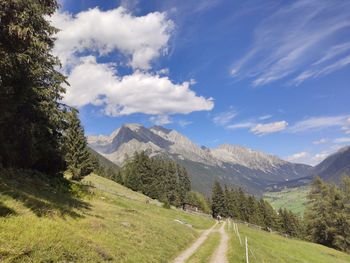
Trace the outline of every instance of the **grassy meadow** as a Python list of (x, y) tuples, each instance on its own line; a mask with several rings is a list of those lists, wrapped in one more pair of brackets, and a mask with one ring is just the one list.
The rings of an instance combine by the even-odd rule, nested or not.
[(232, 227), (227, 226), (227, 230), (230, 236), (230, 241), (228, 255), (229, 262), (236, 263), (245, 262), (245, 251), (244, 242), (246, 236), (248, 240), (249, 254), (249, 262), (252, 263), (332, 263), (343, 263), (350, 262), (350, 255), (338, 251), (324, 246), (308, 242), (283, 237), (279, 235), (251, 228), (242, 224), (238, 224), (238, 228), (242, 241), (243, 246), (241, 246), (239, 240)]
[(302, 187), (285, 189), (279, 192), (266, 192), (264, 195), (264, 199), (267, 201), (277, 210), (280, 208), (285, 208), (291, 211), (300, 215), (303, 215), (307, 201), (307, 195), (309, 191), (309, 187), (308, 186), (304, 186)]
[(214, 222), (208, 218), (190, 214), (174, 209), (165, 209), (158, 203), (141, 194), (132, 191), (114, 182), (96, 175), (91, 175), (85, 178), (83, 184), (71, 184), (67, 192), (67, 185), (63, 183), (52, 184), (43, 177), (25, 172), (3, 171), (0, 177), (0, 262), (168, 262), (194, 241), (198, 236), (201, 230), (209, 228)]

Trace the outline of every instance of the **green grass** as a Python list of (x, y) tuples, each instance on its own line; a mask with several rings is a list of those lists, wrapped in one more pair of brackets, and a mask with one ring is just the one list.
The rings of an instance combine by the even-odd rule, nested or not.
[(294, 212), (302, 216), (304, 212), (306, 204), (307, 204), (307, 195), (309, 191), (309, 187), (308, 186), (304, 186), (304, 187), (285, 189), (279, 192), (266, 192), (264, 195), (264, 199), (266, 200), (277, 210), (280, 208), (285, 208)]
[[(245, 237), (248, 237), (249, 257), (249, 262), (252, 263), (332, 263), (343, 263), (350, 262), (350, 255), (316, 244), (303, 241), (286, 238), (278, 235), (250, 228), (244, 225), (240, 224), (238, 226), (243, 245)], [(245, 248), (240, 245), (238, 238), (232, 228), (228, 230), (230, 237), (230, 241), (228, 254), (229, 258), (229, 262), (236, 263), (245, 262)]]
[[(88, 176), (83, 182), (86, 186), (76, 184), (70, 185), (61, 180), (54, 184), (42, 177), (28, 172), (2, 171), (0, 175), (0, 262), (150, 262), (168, 262), (194, 241), (198, 237), (201, 230), (209, 228), (214, 222), (208, 218), (190, 214), (174, 209), (163, 209), (157, 201), (148, 202), (149, 198), (143, 195), (132, 191), (107, 179), (94, 175)], [(193, 227), (174, 221), (177, 219), (187, 222)]]
[(186, 262), (187, 263), (201, 263), (210, 262), (210, 259), (218, 246), (220, 241), (220, 233), (216, 232), (212, 232), (208, 237), (206, 241), (202, 245)]

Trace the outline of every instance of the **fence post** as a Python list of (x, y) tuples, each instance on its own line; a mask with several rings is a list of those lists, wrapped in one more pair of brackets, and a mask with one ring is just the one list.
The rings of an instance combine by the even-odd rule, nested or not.
[(237, 236), (238, 234), (239, 241), (241, 246), (242, 246), (242, 242), (241, 239), (238, 228), (238, 226), (236, 223)]
[(246, 263), (249, 263), (248, 250), (248, 244), (247, 237), (245, 237), (245, 241), (246, 255)]

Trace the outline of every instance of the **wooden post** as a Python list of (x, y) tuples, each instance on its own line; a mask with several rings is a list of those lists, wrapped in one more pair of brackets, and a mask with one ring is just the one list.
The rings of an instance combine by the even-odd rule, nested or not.
[(236, 228), (238, 237), (239, 239), (241, 247), (242, 246), (242, 242), (241, 239), (238, 228), (238, 226), (236, 223)]
[(245, 237), (245, 241), (246, 255), (246, 263), (249, 263), (248, 250), (248, 244), (247, 237)]

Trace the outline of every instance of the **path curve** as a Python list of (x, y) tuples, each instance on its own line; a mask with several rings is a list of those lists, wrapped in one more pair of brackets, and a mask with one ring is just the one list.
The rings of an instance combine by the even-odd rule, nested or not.
[(184, 263), (187, 259), (191, 257), (194, 252), (202, 245), (207, 238), (208, 236), (213, 230), (217, 224), (216, 222), (211, 228), (204, 231), (203, 232), (197, 240), (188, 248), (177, 257), (174, 261), (174, 263)]
[(225, 230), (225, 226), (226, 222), (224, 222), (220, 228), (219, 233), (221, 234), (221, 238), (220, 243), (216, 251), (215, 251), (211, 260), (211, 263), (228, 263), (227, 256), (228, 244), (229, 238)]

